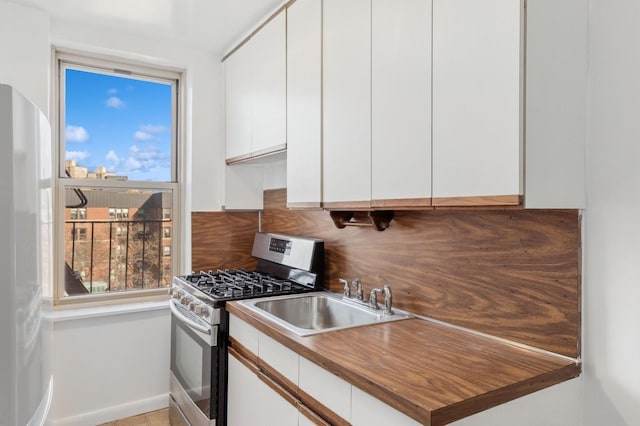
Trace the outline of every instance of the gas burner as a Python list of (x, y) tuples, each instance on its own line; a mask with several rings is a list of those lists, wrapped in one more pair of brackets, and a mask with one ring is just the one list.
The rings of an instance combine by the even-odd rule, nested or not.
[(270, 274), (257, 271), (248, 271), (241, 269), (228, 269), (222, 270), (219, 269), (215, 270), (201, 271), (198, 273), (193, 273), (182, 278), (189, 284), (216, 300), (230, 300), (261, 296), (300, 292), (305, 290), (305, 287), (287, 279), (279, 278)]

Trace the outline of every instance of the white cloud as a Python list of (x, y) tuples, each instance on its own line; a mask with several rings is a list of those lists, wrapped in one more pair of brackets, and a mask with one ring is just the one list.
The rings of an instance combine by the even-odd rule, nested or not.
[(85, 142), (89, 140), (89, 134), (86, 129), (80, 126), (67, 125), (65, 129), (65, 138), (66, 142)]
[(112, 108), (119, 109), (124, 108), (125, 104), (121, 99), (115, 96), (113, 96), (108, 99), (107, 98), (106, 104), (107, 106)]
[(115, 88), (111, 88), (107, 90), (107, 93), (111, 95), (114, 95), (119, 91)]
[(135, 140), (140, 141), (147, 141), (155, 139), (155, 137), (151, 134), (147, 132), (140, 130), (139, 130), (135, 132), (133, 136)]
[(137, 159), (129, 156), (123, 164), (123, 169), (129, 171), (137, 171), (143, 168), (143, 163), (138, 160)]
[(111, 150), (106, 154), (105, 159), (106, 159), (108, 163), (112, 165), (112, 167), (116, 167), (120, 164), (121, 160), (117, 154), (114, 150)]
[(156, 134), (165, 132), (169, 129), (165, 126), (161, 125), (141, 124), (138, 130), (134, 133), (133, 138), (137, 141), (150, 141), (157, 140)]
[(69, 160), (82, 161), (90, 157), (90, 156), (89, 152), (85, 151), (66, 151), (66, 155), (65, 156), (66, 160)]
[(159, 133), (164, 132), (168, 130), (168, 128), (162, 125), (141, 124), (143, 125), (140, 125), (140, 130), (147, 133)]
[(133, 145), (129, 147), (129, 151), (126, 156), (122, 155), (118, 155), (115, 151), (110, 151), (106, 157), (112, 166), (109, 170), (119, 175), (126, 175), (132, 180), (163, 180), (168, 179), (171, 167), (171, 160), (170, 156), (160, 151), (156, 145), (151, 144), (147, 145)]

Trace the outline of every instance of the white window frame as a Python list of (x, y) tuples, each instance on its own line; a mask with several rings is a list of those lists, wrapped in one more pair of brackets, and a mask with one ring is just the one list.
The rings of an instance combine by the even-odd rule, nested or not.
[[(64, 266), (65, 246), (65, 192), (67, 188), (81, 188), (86, 187), (116, 189), (137, 188), (147, 190), (172, 191), (171, 267), (175, 274), (180, 270), (183, 261), (180, 250), (183, 208), (182, 203), (181, 160), (180, 156), (184, 153), (184, 134), (182, 121), (184, 120), (184, 86), (185, 74), (183, 70), (101, 55), (54, 48), (52, 56), (53, 85), (52, 106), (52, 134), (54, 170), (59, 171), (54, 176), (55, 203), (54, 220), (54, 245), (57, 249), (54, 255), (55, 284), (54, 289), (54, 304), (60, 307), (65, 305), (94, 306), (117, 303), (125, 303), (167, 299), (167, 287), (162, 288), (73, 296), (65, 296), (65, 270)], [(170, 181), (164, 182), (128, 181), (69, 178), (65, 176), (65, 145), (64, 141), (65, 103), (64, 70), (67, 66), (74, 69), (117, 75), (165, 83), (169, 80), (175, 80), (172, 101), (175, 109), (172, 119), (172, 168)]]

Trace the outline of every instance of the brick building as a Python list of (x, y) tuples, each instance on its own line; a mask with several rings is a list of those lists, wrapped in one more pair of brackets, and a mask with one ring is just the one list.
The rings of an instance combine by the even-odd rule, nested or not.
[[(151, 190), (136, 190), (113, 188), (77, 188), (66, 192), (65, 198), (65, 242), (66, 290), (68, 294), (92, 292), (119, 291), (164, 287), (170, 284), (172, 273), (172, 201), (170, 193)], [(76, 167), (71, 176), (78, 176)]]

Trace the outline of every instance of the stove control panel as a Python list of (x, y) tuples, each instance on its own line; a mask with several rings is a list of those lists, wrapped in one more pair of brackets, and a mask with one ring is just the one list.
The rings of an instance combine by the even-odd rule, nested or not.
[[(198, 317), (210, 324), (217, 324), (219, 321), (219, 309), (212, 307), (207, 301), (207, 297), (203, 294), (198, 294), (199, 290), (183, 286), (175, 281), (170, 288), (169, 293), (174, 300)], [(179, 278), (174, 278), (175, 280)]]
[(292, 243), (291, 241), (272, 237), (269, 241), (269, 251), (280, 253), (285, 255), (289, 255), (291, 251)]
[(290, 267), (306, 271), (311, 271), (315, 265), (313, 263), (319, 252), (322, 253), (324, 245), (322, 240), (268, 233), (257, 232), (255, 236), (252, 254), (254, 257)]

